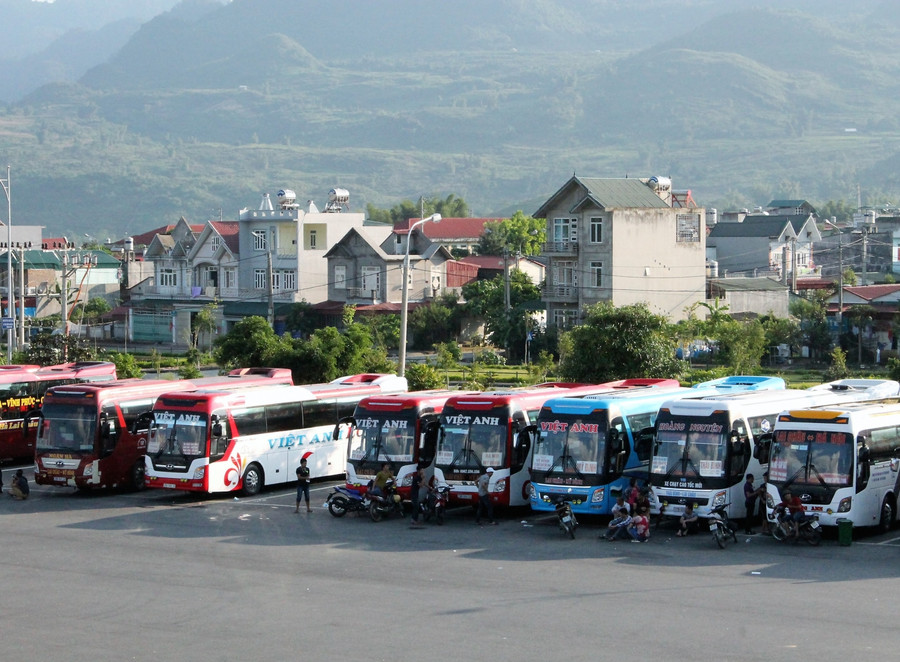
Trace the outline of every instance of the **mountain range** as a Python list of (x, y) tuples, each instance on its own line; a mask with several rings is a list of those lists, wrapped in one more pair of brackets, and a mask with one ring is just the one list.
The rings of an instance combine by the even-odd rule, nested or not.
[[(45, 234), (116, 238), (174, 221), (182, 214), (192, 222), (235, 217), (239, 208), (255, 206), (261, 193), (288, 187), (320, 203), (335, 185), (351, 191), (351, 206), (391, 206), (402, 199), (453, 193), (465, 198), (476, 215), (507, 215), (520, 208), (529, 214), (573, 173), (603, 177), (666, 175), (704, 206), (752, 207), (776, 198), (804, 198), (816, 203), (861, 198), (864, 204), (894, 203), (900, 191), (895, 173), (900, 125), (890, 99), (898, 99), (900, 22), (886, 1), (762, 1), (753, 6), (709, 0), (648, 0), (639, 4), (605, 0), (456, 0), (450, 3), (415, 0), (251, 0), (136, 3), (133, 11), (88, 12), (107, 3), (67, 0), (82, 6), (82, 23), (40, 44), (0, 52), (10, 73), (0, 77), (0, 154), (12, 167), (14, 222), (45, 225)], [(40, 4), (17, 0), (0, 0), (0, 7)], [(45, 13), (66, 0), (28, 11)]]

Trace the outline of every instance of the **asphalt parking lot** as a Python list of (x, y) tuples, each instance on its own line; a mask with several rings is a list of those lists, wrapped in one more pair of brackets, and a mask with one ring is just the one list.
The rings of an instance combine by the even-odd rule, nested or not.
[(842, 659), (852, 652), (866, 659), (887, 659), (896, 637), (893, 615), (900, 583), (900, 529), (887, 535), (857, 537), (851, 546), (840, 546), (833, 532), (819, 547), (783, 544), (761, 535), (745, 536), (721, 551), (706, 533), (677, 539), (669, 527), (655, 529), (649, 544), (598, 541), (602, 521), (583, 522), (574, 541), (562, 536), (552, 516), (524, 511), (504, 513), (499, 527), (477, 526), (467, 507), (449, 512), (444, 525), (411, 526), (405, 517), (374, 523), (365, 515), (334, 518), (322, 506), (331, 484), (313, 483), (313, 512), (295, 514), (293, 488), (270, 489), (253, 498), (207, 497), (171, 492), (84, 494), (35, 486), (28, 502), (3, 497), (0, 508), (6, 562), (2, 565), (4, 650), (24, 659), (221, 660), (347, 659), (532, 660), (696, 659), (755, 660)]

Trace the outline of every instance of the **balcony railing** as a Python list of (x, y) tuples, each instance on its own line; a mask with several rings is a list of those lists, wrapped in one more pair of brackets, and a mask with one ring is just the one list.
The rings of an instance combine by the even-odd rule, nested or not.
[(574, 255), (578, 253), (578, 244), (574, 241), (552, 241), (543, 244), (543, 253), (547, 254), (568, 255)]
[(544, 288), (544, 298), (548, 300), (557, 301), (575, 301), (577, 298), (577, 288), (573, 285), (546, 285)]

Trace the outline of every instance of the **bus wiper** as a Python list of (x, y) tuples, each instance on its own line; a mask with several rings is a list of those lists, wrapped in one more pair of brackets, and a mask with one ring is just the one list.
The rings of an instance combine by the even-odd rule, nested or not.
[(822, 486), (827, 487), (827, 483), (818, 471), (815, 466), (811, 461), (809, 464), (809, 468), (815, 475)]
[[(583, 474), (577, 469), (577, 463), (569, 452), (569, 446), (567, 441), (562, 453), (553, 463), (550, 470), (548, 471), (548, 475), (559, 473), (565, 474), (567, 468), (571, 466), (572, 469), (578, 478), (583, 479)], [(558, 471), (556, 466), (560, 467)]]
[[(370, 448), (369, 446), (360, 462), (373, 461), (377, 461), (381, 449), (382, 443), (382, 436), (379, 431), (374, 443)], [(370, 457), (374, 450), (374, 458)]]

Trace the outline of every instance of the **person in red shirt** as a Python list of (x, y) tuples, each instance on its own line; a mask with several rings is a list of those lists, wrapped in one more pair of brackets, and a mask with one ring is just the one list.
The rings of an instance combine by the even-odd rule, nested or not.
[(791, 521), (792, 531), (794, 537), (798, 536), (799, 530), (799, 523), (805, 518), (805, 510), (802, 502), (799, 497), (793, 496), (790, 490), (783, 491), (783, 501), (775, 509), (781, 512), (780, 519), (783, 521)]

